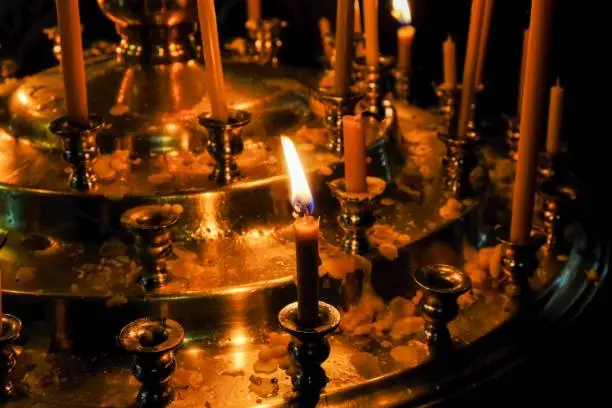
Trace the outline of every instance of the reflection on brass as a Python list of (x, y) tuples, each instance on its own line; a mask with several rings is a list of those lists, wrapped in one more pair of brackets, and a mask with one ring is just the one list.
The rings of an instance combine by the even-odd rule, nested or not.
[(13, 384), (11, 380), (10, 375), (15, 367), (17, 360), (17, 356), (13, 347), (13, 343), (19, 338), (22, 326), (22, 322), (17, 318), (11, 315), (5, 314), (0, 314), (0, 401), (5, 401), (9, 398), (14, 397), (15, 392)]
[(506, 143), (508, 147), (509, 153), (509, 157), (511, 160), (516, 162), (518, 159), (518, 147), (520, 135), (520, 122), (518, 118), (508, 118), (507, 121), (506, 139)]
[(325, 116), (323, 121), (328, 133), (327, 149), (335, 154), (342, 155), (344, 151), (344, 145), (342, 118), (347, 115), (351, 115), (355, 113), (355, 108), (359, 102), (363, 98), (363, 94), (359, 92), (353, 92), (348, 95), (337, 95), (324, 90), (319, 90), (317, 97), (325, 106)]
[(369, 113), (379, 120), (382, 120), (385, 116), (384, 100), (391, 89), (390, 83), (391, 79), (391, 69), (394, 63), (394, 59), (390, 57), (381, 56), (377, 66), (371, 66), (366, 64), (363, 58), (356, 60), (354, 64), (354, 70), (360, 73), (358, 78), (361, 78), (361, 86), (365, 94), (364, 98), (360, 103), (360, 110)]
[(476, 150), (479, 140), (476, 133), (471, 133), (464, 138), (458, 138), (452, 134), (438, 133), (438, 138), (446, 145), (446, 153), (442, 159), (443, 167), (445, 168), (444, 185), (450, 196), (459, 199), (467, 198), (474, 195), (474, 189), (470, 177), (473, 170), (478, 166), (478, 156)]
[(289, 24), (285, 21), (277, 19), (266, 19), (256, 21), (248, 20), (245, 25), (248, 31), (252, 46), (246, 48), (253, 60), (260, 64), (265, 65), (269, 64), (276, 68), (279, 64), (278, 55), (283, 44), (281, 37), (282, 30)]

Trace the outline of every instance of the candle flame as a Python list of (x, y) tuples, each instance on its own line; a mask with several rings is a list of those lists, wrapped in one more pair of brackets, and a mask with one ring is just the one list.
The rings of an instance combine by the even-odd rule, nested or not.
[(398, 20), (399, 23), (403, 25), (409, 25), (412, 21), (411, 11), (409, 5), (408, 0), (392, 0), (392, 11), (391, 13), (394, 18)]
[(288, 137), (281, 136), (281, 143), (283, 148), (286, 164), (289, 172), (291, 188), (290, 199), (296, 213), (300, 216), (312, 215), (314, 208), (314, 202), (302, 164), (294, 144)]

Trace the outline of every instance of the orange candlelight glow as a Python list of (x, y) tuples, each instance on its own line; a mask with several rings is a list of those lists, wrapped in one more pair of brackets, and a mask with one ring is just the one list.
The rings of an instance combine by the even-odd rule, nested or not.
[(410, 25), (412, 21), (411, 11), (407, 0), (393, 0), (391, 15), (402, 25), (397, 32), (398, 41), (397, 64), (397, 68), (402, 71), (406, 72), (410, 72), (412, 49), (412, 45), (415, 34), (415, 28)]
[[(308, 214), (312, 214), (314, 207), (314, 202), (302, 164), (294, 144), (289, 137), (281, 136), (281, 142), (290, 178), (291, 185), (290, 200), (297, 212), (304, 211)], [(303, 208), (303, 206), (307, 206), (307, 208)]]

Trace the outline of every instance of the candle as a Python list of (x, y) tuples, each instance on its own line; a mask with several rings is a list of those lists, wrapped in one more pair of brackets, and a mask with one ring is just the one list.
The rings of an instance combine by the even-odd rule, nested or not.
[(369, 66), (378, 66), (379, 54), (379, 44), (378, 21), (378, 0), (364, 0), (365, 39), (366, 43), (366, 64)]
[(415, 34), (415, 28), (410, 25), (412, 19), (409, 5), (407, 0), (393, 0), (392, 10), (392, 14), (399, 22), (402, 26), (397, 30), (398, 44), (398, 51), (397, 68), (402, 71), (406, 72), (410, 71), (412, 48), (412, 45)]
[(478, 60), (476, 70), (476, 74), (475, 85), (478, 86), (482, 84), (482, 79), (487, 45), (490, 28), (490, 24), (492, 15), (494, 0), (485, 0), (482, 25), (480, 36), (480, 40), (478, 54)]
[(456, 85), (456, 46), (450, 35), (446, 39), (443, 44), (443, 59), (444, 83), (447, 89), (453, 89)]
[(247, 0), (248, 6), (248, 20), (251, 21), (259, 22), (261, 19), (261, 0)]
[(363, 29), (362, 28), (362, 20), (360, 6), (359, 0), (354, 0), (354, 33), (361, 33)]
[(344, 156), (346, 190), (350, 193), (362, 193), (367, 192), (366, 142), (363, 120), (361, 116), (354, 116), (348, 115), (343, 117)]
[(331, 39), (332, 34), (331, 33), (331, 25), (329, 19), (324, 17), (319, 20), (319, 27), (321, 39), (322, 41), (324, 54), (331, 60), (334, 56), (335, 51), (333, 42)]
[(228, 118), (228, 110), (226, 100), (221, 57), (220, 52), (215, 8), (213, 0), (198, 0), (198, 10), (200, 29), (202, 41), (202, 47), (204, 52), (205, 68), (212, 116), (223, 122), (227, 122)]
[(337, 7), (336, 33), (335, 50), (335, 74), (333, 92), (339, 95), (345, 95), (350, 92), (353, 51), (353, 42), (354, 4), (349, 0), (338, 0)]
[(522, 99), (522, 93), (524, 81), (525, 71), (525, 67), (527, 56), (527, 49), (528, 43), (529, 29), (525, 29), (523, 34), (522, 52), (520, 72), (519, 87), (518, 103), (517, 110), (517, 116), (520, 115)]
[(61, 63), (63, 74), (66, 112), (69, 119), (73, 122), (81, 124), (86, 124), (88, 120), (87, 89), (86, 88), (85, 73), (78, 0), (56, 0), (56, 6), (57, 18), (60, 32), (61, 58)]
[(560, 150), (561, 140), (561, 133), (563, 109), (564, 90), (561, 86), (558, 78), (555, 86), (551, 87), (550, 92), (550, 100), (548, 118), (546, 145), (546, 151), (550, 153), (555, 153)]
[(525, 69), (525, 75), (522, 94), (520, 136), (518, 150), (518, 159), (513, 194), (510, 238), (513, 243), (526, 244), (529, 240), (532, 225), (536, 182), (539, 137), (543, 132), (544, 103), (546, 95), (545, 78), (547, 73), (549, 42), (552, 22), (551, 17), (555, 0), (533, 0), (531, 10), (530, 26)]
[(468, 46), (465, 58), (459, 116), (457, 133), (459, 137), (464, 137), (467, 130), (467, 126), (470, 119), (472, 101), (475, 84), (475, 73), (477, 62), (484, 9), (485, 0), (473, 0), (471, 10), (468, 40)]
[(314, 327), (319, 323), (318, 306), (318, 276), (319, 256), (318, 252), (319, 224), (318, 218), (313, 217), (314, 203), (302, 165), (294, 145), (289, 138), (282, 136), (281, 141), (287, 166), (289, 171), (291, 184), (291, 198), (297, 217), (293, 225), (295, 234), (296, 256), (298, 319), (299, 324), (304, 327)]

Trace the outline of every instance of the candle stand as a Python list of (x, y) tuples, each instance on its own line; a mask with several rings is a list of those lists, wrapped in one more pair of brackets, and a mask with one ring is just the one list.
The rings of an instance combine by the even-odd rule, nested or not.
[(364, 255), (370, 251), (371, 246), (367, 236), (368, 230), (374, 225), (376, 218), (373, 209), (376, 200), (384, 191), (386, 187), (386, 181), (375, 177), (367, 177), (367, 183), (368, 191), (363, 193), (356, 194), (347, 192), (344, 178), (332, 181), (329, 185), (333, 195), (339, 201), (341, 209), (338, 218), (338, 223), (344, 231), (344, 235), (341, 241), (340, 246), (343, 252), (350, 254), (355, 254)]
[(359, 59), (354, 62), (354, 71), (362, 73), (358, 75), (361, 80), (361, 86), (364, 90), (365, 96), (360, 104), (360, 110), (369, 113), (379, 120), (382, 120), (385, 116), (384, 100), (386, 96), (391, 90), (389, 87), (389, 83), (391, 75), (391, 70), (395, 60), (391, 57), (386, 57), (382, 56), (379, 60), (378, 66), (370, 66), (366, 64), (364, 59)]
[(246, 22), (245, 26), (248, 31), (251, 44), (247, 51), (254, 61), (262, 65), (270, 64), (275, 67), (278, 66), (278, 55), (283, 44), (281, 37), (282, 32), (289, 24), (285, 21), (276, 18), (257, 21), (250, 20)]
[(339, 95), (331, 93), (325, 90), (319, 90), (317, 97), (325, 106), (325, 116), (323, 122), (328, 134), (328, 141), (326, 145), (328, 150), (338, 155), (342, 155), (344, 151), (344, 144), (342, 120), (343, 116), (354, 114), (357, 105), (364, 95), (358, 92), (353, 92), (347, 95)]
[(520, 123), (518, 118), (507, 118), (506, 139), (506, 143), (508, 147), (508, 156), (511, 160), (516, 162), (518, 159), (518, 147), (520, 135)]
[(238, 110), (231, 110), (228, 123), (224, 123), (212, 117), (210, 113), (202, 114), (199, 118), (199, 124), (208, 132), (207, 150), (217, 163), (210, 177), (222, 185), (234, 183), (240, 176), (240, 171), (235, 160), (235, 156), (239, 155), (243, 150), (244, 146), (242, 136), (243, 129), (251, 122), (252, 117), (249, 112)]
[(477, 137), (477, 133), (472, 133), (467, 138), (457, 138), (456, 136), (439, 132), (438, 137), (444, 144), (446, 148), (442, 163), (445, 170), (444, 181), (444, 186), (447, 192), (454, 198), (461, 199), (474, 195), (474, 190), (470, 178), (471, 172), (475, 169), (478, 164), (478, 158), (475, 150), (477, 145), (480, 141)]
[(170, 279), (167, 267), (167, 259), (172, 253), (171, 229), (179, 220), (179, 215), (171, 210), (170, 206), (154, 205), (134, 207), (121, 215), (121, 225), (134, 236), (134, 253), (137, 258), (142, 270), (140, 281), (146, 290), (155, 289), (165, 285)]
[(408, 71), (403, 69), (399, 69), (395, 68), (393, 72), (395, 79), (395, 93), (398, 99), (406, 102), (409, 100), (410, 92), (410, 83), (411, 73)]
[(97, 185), (97, 179), (92, 167), (98, 155), (97, 136), (106, 126), (104, 120), (100, 117), (95, 115), (91, 115), (86, 126), (73, 123), (66, 117), (62, 117), (50, 123), (49, 128), (51, 132), (61, 138), (63, 149), (63, 157), (65, 161), (71, 165), (72, 169), (69, 179), (69, 185), (77, 191), (86, 191), (95, 190)]
[(322, 390), (328, 384), (328, 378), (322, 364), (328, 359), (331, 349), (327, 337), (333, 333), (340, 325), (340, 313), (333, 305), (319, 301), (319, 314), (320, 322), (317, 326), (310, 328), (302, 327), (298, 320), (298, 306), (297, 301), (286, 306), (279, 312), (278, 319), (283, 330), (289, 334), (295, 339), (288, 346), (289, 352), (297, 366), (297, 372), (292, 378), (292, 384), (301, 402), (308, 406), (308, 402), (316, 402)]
[(545, 235), (545, 246), (548, 251), (563, 253), (567, 251), (567, 241), (564, 237), (565, 228), (570, 224), (572, 216), (572, 207), (577, 197), (576, 190), (569, 186), (558, 185), (552, 182), (547, 182), (540, 185), (537, 194), (541, 201), (540, 218), (542, 222)]
[(468, 292), (472, 286), (470, 277), (455, 267), (442, 264), (435, 264), (420, 268), (414, 274), (413, 278), (417, 285), (423, 290), (424, 294), (419, 306), (421, 313), (425, 320), (424, 337), (432, 356), (447, 353), (452, 349), (453, 342), (447, 325), (459, 315), (458, 297)]
[(132, 373), (142, 384), (137, 397), (137, 406), (149, 408), (165, 407), (174, 400), (175, 390), (169, 381), (176, 368), (175, 352), (182, 344), (184, 337), (184, 331), (181, 325), (175, 321), (170, 319), (154, 320), (147, 318), (143, 318), (132, 322), (123, 328), (118, 337), (119, 345), (133, 356)]
[[(460, 84), (452, 88), (443, 84), (435, 86), (435, 91), (438, 98), (439, 110), (442, 121), (442, 127), (456, 132), (458, 124), (458, 115), (462, 89)], [(481, 85), (476, 90), (470, 112), (471, 116), (467, 126), (466, 135), (469, 138), (475, 138), (481, 133), (480, 124), (481, 118), (479, 106), (479, 101), (483, 94), (483, 86)]]
[(14, 388), (10, 378), (10, 375), (16, 364), (17, 356), (13, 347), (13, 343), (19, 338), (22, 326), (22, 322), (17, 318), (8, 314), (0, 314), (1, 323), (0, 328), (0, 401), (4, 401), (14, 395)]

